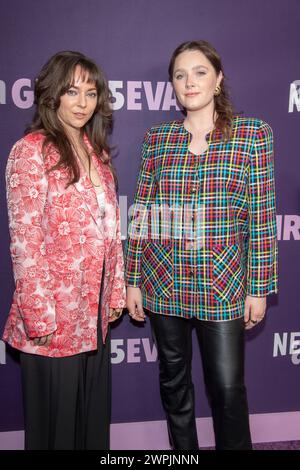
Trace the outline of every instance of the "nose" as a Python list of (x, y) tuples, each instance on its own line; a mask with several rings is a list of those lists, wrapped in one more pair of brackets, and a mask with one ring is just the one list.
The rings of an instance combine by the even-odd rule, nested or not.
[(87, 98), (85, 94), (86, 93), (79, 93), (78, 96), (78, 104), (81, 108), (85, 108), (87, 104)]
[(185, 85), (187, 89), (188, 89), (194, 86), (194, 82), (193, 77), (191, 74), (187, 74), (186, 78), (186, 82)]

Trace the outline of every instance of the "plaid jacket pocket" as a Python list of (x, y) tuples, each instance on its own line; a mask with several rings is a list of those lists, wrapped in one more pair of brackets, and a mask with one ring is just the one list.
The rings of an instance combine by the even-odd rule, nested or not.
[(224, 246), (216, 245), (213, 248), (213, 286), (215, 299), (220, 302), (231, 302), (240, 298), (245, 295), (246, 290), (245, 281), (245, 274), (242, 263), (240, 253), (239, 245)]
[(173, 286), (173, 252), (171, 244), (166, 246), (158, 243), (149, 242), (151, 243), (146, 243), (143, 249), (142, 262), (142, 283), (147, 292), (151, 295), (154, 295), (160, 297), (168, 297), (172, 294)]

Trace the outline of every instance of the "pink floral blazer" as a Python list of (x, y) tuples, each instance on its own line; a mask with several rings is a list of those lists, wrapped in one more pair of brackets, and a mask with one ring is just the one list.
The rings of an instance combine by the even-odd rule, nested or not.
[[(9, 223), (11, 239), (11, 254), (16, 288), (14, 294), (11, 308), (2, 338), (15, 348), (25, 352), (48, 356), (59, 357), (68, 356), (97, 349), (97, 331), (99, 298), (103, 268), (101, 315), (102, 338), (105, 342), (108, 326), (109, 308), (121, 308), (125, 306), (125, 289), (123, 269), (123, 256), (120, 232), (120, 217), (113, 177), (110, 168), (92, 155), (93, 162), (99, 173), (104, 190), (106, 202), (105, 210), (102, 214), (97, 202), (96, 192), (83, 168), (78, 182), (67, 187), (68, 173), (66, 169), (50, 170), (60, 157), (53, 145), (49, 150), (45, 159), (42, 155), (43, 134), (33, 133), (23, 138), (15, 144), (9, 156), (6, 174)], [(34, 346), (32, 338), (43, 336), (54, 332), (50, 346)]]

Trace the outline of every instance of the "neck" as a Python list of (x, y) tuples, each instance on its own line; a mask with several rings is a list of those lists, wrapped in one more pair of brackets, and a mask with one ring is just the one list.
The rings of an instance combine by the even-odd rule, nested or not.
[(82, 139), (81, 129), (77, 129), (70, 127), (65, 127), (64, 130), (68, 138), (72, 144), (77, 146), (77, 145), (81, 143)]
[(78, 130), (78, 132), (68, 132), (67, 135), (69, 139), (69, 140), (74, 147), (74, 148), (78, 149), (83, 146), (82, 145), (83, 139), (81, 134)]
[(212, 104), (203, 108), (199, 110), (191, 111), (187, 111), (187, 115), (185, 121), (185, 125), (188, 130), (192, 130), (198, 132), (210, 130), (214, 128), (215, 121), (214, 117), (215, 117), (214, 103), (212, 101)]

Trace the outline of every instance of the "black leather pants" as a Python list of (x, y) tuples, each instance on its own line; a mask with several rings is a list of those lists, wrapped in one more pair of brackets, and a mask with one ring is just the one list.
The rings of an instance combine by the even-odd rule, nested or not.
[(247, 397), (244, 382), (244, 322), (243, 318), (230, 321), (213, 322), (194, 319), (189, 320), (178, 317), (155, 314), (147, 311), (158, 352), (160, 372), (160, 389), (162, 402), (166, 413), (171, 443), (176, 450), (189, 450), (198, 449), (198, 445), (194, 406), (194, 388), (191, 375), (192, 343), (192, 328), (195, 327), (200, 347), (203, 366), (205, 383), (212, 408), (212, 413), (216, 445), (216, 450), (235, 449), (252, 449), (249, 423)]

